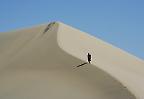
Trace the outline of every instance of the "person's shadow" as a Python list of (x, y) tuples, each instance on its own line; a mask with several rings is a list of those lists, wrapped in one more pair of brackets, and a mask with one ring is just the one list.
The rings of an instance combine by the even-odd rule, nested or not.
[(80, 67), (87, 64), (92, 64), (90, 63), (91, 61), (91, 54), (89, 52), (87, 55), (88, 60), (87, 61), (89, 62), (85, 62), (79, 65), (75, 66), (76, 68), (79, 67)]
[(75, 66), (76, 67), (80, 67), (89, 63), (86, 62), (84, 63), (83, 63), (79, 65)]

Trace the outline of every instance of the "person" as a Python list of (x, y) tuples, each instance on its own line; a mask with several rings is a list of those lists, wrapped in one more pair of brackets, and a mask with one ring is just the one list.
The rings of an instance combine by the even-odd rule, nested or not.
[(75, 67), (80, 67), (89, 63), (90, 65), (91, 59), (91, 54), (89, 52), (87, 55), (88, 62), (85, 62)]
[(87, 56), (88, 60), (89, 65), (91, 62), (91, 54), (89, 52)]

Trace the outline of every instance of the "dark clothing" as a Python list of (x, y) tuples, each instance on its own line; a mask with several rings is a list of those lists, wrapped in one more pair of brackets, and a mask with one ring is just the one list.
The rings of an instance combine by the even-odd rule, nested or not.
[(88, 53), (87, 56), (87, 60), (88, 62), (83, 63), (75, 67), (80, 67), (89, 63), (90, 65), (91, 59), (91, 54)]
[(88, 59), (89, 64), (91, 61), (91, 54), (88, 53), (87, 57)]

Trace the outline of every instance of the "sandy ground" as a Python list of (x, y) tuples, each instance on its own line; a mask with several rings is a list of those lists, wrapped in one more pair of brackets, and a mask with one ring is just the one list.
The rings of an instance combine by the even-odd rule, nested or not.
[[(144, 72), (144, 65), (143, 61), (116, 48), (106, 43), (87, 34), (81, 32), (73, 28), (58, 22), (47, 25), (43, 25), (27, 29), (19, 30), (11, 32), (5, 33), (0, 33), (0, 99), (137, 99), (143, 99), (144, 97), (142, 94), (144, 88), (140, 87), (143, 82)], [(92, 64), (87, 64), (81, 67), (75, 68), (80, 64), (88, 61), (86, 56), (89, 51), (92, 55)]]

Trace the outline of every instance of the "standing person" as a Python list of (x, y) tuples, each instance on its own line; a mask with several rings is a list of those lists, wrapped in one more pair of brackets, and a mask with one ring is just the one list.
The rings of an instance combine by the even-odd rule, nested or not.
[(88, 60), (89, 65), (91, 61), (91, 54), (89, 52), (87, 56)]

